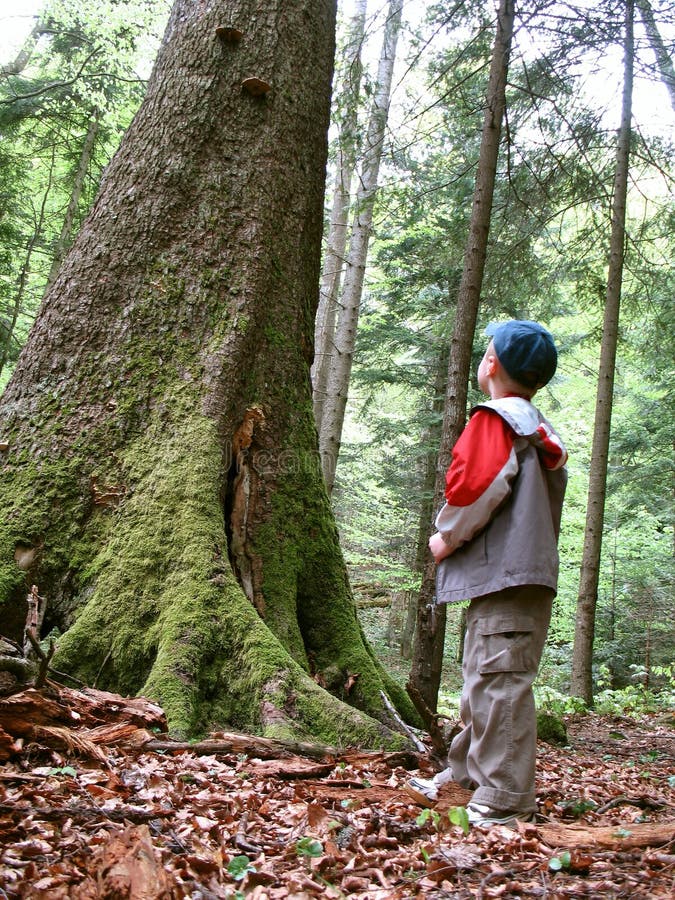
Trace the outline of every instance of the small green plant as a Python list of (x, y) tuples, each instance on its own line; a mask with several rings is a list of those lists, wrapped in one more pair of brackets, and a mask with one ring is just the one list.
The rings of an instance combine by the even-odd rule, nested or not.
[(438, 829), (440, 822), (440, 814), (435, 810), (429, 809), (425, 809), (416, 817), (416, 824), (421, 827), (425, 825), (431, 819), (434, 827)]
[(298, 840), (295, 846), (298, 857), (319, 858), (324, 852), (321, 842), (313, 838), (305, 836)]
[(586, 713), (588, 709), (584, 701), (580, 698), (574, 697), (570, 697), (560, 692), (549, 686), (543, 685), (537, 685), (534, 690), (537, 707), (538, 710), (560, 716)]
[(552, 857), (549, 861), (549, 869), (555, 873), (564, 869), (569, 870), (571, 863), (571, 855), (569, 851), (564, 851), (558, 856)]
[(77, 773), (75, 769), (71, 766), (65, 766), (61, 767), (57, 767), (50, 769), (47, 773), (48, 776), (55, 775), (64, 775), (72, 777), (76, 777)]
[(586, 813), (595, 809), (597, 804), (591, 800), (579, 799), (575, 799), (566, 802), (563, 806), (564, 812), (568, 815), (578, 818)]
[(250, 872), (256, 872), (255, 866), (254, 866), (246, 855), (239, 855), (231, 859), (227, 867), (228, 874), (236, 881), (241, 881)]
[(661, 755), (659, 750), (651, 750), (644, 754), (639, 757), (639, 761), (644, 763), (653, 762), (659, 759), (660, 755)]
[(452, 824), (460, 827), (465, 835), (469, 834), (470, 827), (468, 815), (466, 808), (463, 806), (458, 806), (450, 809), (448, 813), (449, 819)]

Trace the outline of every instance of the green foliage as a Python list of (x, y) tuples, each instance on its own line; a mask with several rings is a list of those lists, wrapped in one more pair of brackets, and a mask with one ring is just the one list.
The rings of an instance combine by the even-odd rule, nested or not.
[(167, 13), (166, 5), (134, 0), (123, 3), (105, 0), (87, 6), (72, 0), (45, 3), (35, 22), (35, 39), (27, 36), (24, 63), (4, 75), (0, 89), (0, 245), (0, 387), (6, 382), (42, 297), (48, 279), (72, 241), (93, 200), (101, 174), (144, 95), (145, 83), (138, 70), (145, 69), (158, 44), (158, 32)]
[(295, 847), (296, 853), (299, 857), (318, 858), (322, 855), (324, 851), (321, 842), (314, 838), (304, 836), (297, 841)]
[(239, 855), (231, 859), (227, 866), (227, 870), (231, 877), (236, 881), (241, 881), (249, 873), (255, 873), (256, 869), (249, 859), (246, 855)]
[(415, 821), (418, 826), (422, 827), (430, 821), (435, 829), (438, 829), (441, 819), (440, 815), (435, 809), (426, 808), (420, 812)]
[(594, 801), (585, 799), (576, 799), (566, 801), (563, 805), (563, 810), (566, 815), (576, 818), (580, 818), (587, 812), (594, 810), (598, 805)]
[(465, 807), (461, 806), (459, 807), (452, 807), (448, 813), (449, 819), (451, 823), (461, 828), (465, 836), (468, 835), (470, 828), (469, 820), (467, 811)]
[(64, 766), (60, 767), (55, 767), (50, 769), (47, 773), (48, 776), (59, 775), (65, 775), (71, 777), (76, 777), (77, 773), (75, 769), (71, 766)]
[(566, 869), (570, 869), (571, 863), (571, 855), (569, 851), (564, 851), (557, 856), (552, 857), (549, 862), (549, 869), (553, 872), (557, 872)]
[(564, 723), (560, 716), (548, 711), (539, 710), (537, 714), (537, 737), (541, 740), (554, 745), (566, 745), (568, 741), (566, 728)]

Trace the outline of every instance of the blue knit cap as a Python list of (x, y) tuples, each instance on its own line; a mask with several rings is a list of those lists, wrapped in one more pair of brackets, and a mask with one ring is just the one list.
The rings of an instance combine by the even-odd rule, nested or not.
[(557, 352), (552, 335), (542, 326), (536, 322), (524, 320), (514, 320), (503, 323), (491, 323), (484, 332), (492, 338), (494, 348), (499, 361), (511, 378), (528, 389), (539, 389), (550, 381), (556, 371), (557, 363)]

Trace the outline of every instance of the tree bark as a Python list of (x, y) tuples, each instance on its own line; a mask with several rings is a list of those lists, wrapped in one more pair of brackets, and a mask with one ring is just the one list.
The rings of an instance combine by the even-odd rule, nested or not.
[(333, 488), (347, 400), (371, 228), (378, 183), (379, 170), (384, 142), (396, 49), (402, 18), (403, 0), (390, 0), (378, 70), (377, 85), (367, 133), (359, 187), (357, 193), (338, 321), (326, 385), (326, 393), (319, 437), (321, 460), (327, 490), (330, 496)]
[(675, 69), (669, 52), (664, 43), (655, 20), (652, 8), (649, 0), (638, 0), (637, 6), (650, 44), (655, 55), (657, 67), (662, 81), (669, 93), (671, 105), (675, 111)]
[(625, 221), (631, 135), (632, 95), (634, 55), (633, 30), (633, 0), (627, 0), (624, 51), (624, 78), (621, 121), (618, 137), (613, 195), (609, 264), (597, 391), (589, 481), (587, 512), (577, 606), (570, 691), (572, 696), (581, 698), (590, 706), (593, 700), (592, 662), (603, 530), (616, 356), (617, 349), (625, 239)]
[[(434, 499), (434, 511), (443, 504), (445, 485), (445, 474), (451, 460), (452, 449), (461, 432), (465, 422), (472, 348), (478, 312), (486, 256), (501, 131), (505, 108), (505, 93), (514, 21), (514, 0), (501, 0), (498, 12), (497, 28), (492, 57), (468, 240), (459, 290), (450, 349), (443, 428), (436, 472)], [(428, 550), (418, 602), (416, 636), (410, 680), (430, 710), (436, 710), (442, 667), (446, 617), (446, 606), (434, 603), (436, 566)]]
[(216, 726), (282, 738), (312, 737), (334, 745), (405, 741), (379, 693), (385, 690), (404, 717), (415, 717), (403, 691), (383, 672), (361, 632), (320, 470), (309, 375), (318, 284), (335, 13), (333, 0), (204, 0), (176, 0), (143, 103), (103, 178), (98, 198), (50, 289), (0, 405), (6, 449), (0, 453), (0, 601), (5, 629), (25, 619), (26, 582), (50, 600), (44, 626), (61, 630), (54, 667), (108, 690), (150, 696), (164, 706), (173, 735), (199, 734)]
[(339, 92), (339, 102), (343, 109), (340, 115), (340, 128), (333, 200), (321, 281), (321, 288), (315, 328), (315, 355), (312, 372), (314, 414), (317, 431), (321, 429), (330, 363), (332, 356), (340, 286), (345, 263), (352, 177), (356, 167), (358, 140), (358, 110), (362, 70), (361, 51), (364, 37), (367, 0), (357, 0), (351, 21), (345, 49), (346, 60), (341, 88)]

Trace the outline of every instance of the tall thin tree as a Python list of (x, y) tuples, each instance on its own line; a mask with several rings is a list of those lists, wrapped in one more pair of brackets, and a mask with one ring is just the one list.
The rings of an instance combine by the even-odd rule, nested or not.
[(592, 662), (603, 530), (611, 424), (626, 232), (625, 226), (631, 135), (634, 53), (633, 21), (634, 17), (634, 0), (625, 0), (624, 72), (621, 119), (618, 135), (611, 216), (611, 231), (607, 285), (595, 412), (586, 522), (577, 607), (571, 681), (571, 695), (582, 698), (589, 706), (593, 700)]
[[(439, 509), (444, 495), (445, 473), (450, 461), (453, 447), (465, 422), (472, 348), (478, 312), (486, 256), (502, 124), (506, 106), (505, 93), (514, 23), (514, 0), (501, 0), (497, 16), (497, 28), (493, 48), (481, 142), (468, 237), (451, 342), (442, 437), (436, 472), (434, 509)], [(442, 666), (446, 616), (446, 607), (434, 603), (435, 565), (428, 551), (418, 602), (416, 636), (409, 685), (411, 696), (420, 698), (431, 712), (436, 709)]]
[(64, 216), (60, 233), (54, 251), (50, 270), (47, 281), (47, 288), (53, 283), (65, 254), (68, 248), (72, 242), (76, 216), (78, 211), (87, 175), (91, 165), (97, 136), (99, 129), (100, 117), (98, 109), (94, 108), (89, 117), (87, 129), (83, 139), (81, 152), (73, 176), (72, 188)]
[(339, 291), (345, 262), (350, 204), (351, 183), (356, 168), (358, 143), (358, 113), (362, 71), (361, 53), (365, 30), (367, 0), (357, 0), (349, 26), (344, 54), (345, 60), (337, 101), (338, 105), (339, 132), (335, 179), (322, 272), (320, 295), (315, 328), (315, 355), (311, 374), (312, 380), (314, 413), (317, 429), (321, 428), (330, 362), (335, 332)]
[(370, 115), (358, 188), (338, 319), (326, 387), (326, 394), (319, 438), (323, 472), (328, 492), (332, 491), (340, 446), (350, 379), (372, 222), (389, 109), (391, 88), (398, 38), (402, 21), (403, 0), (390, 0), (378, 70), (376, 91)]
[(650, 44), (655, 55), (657, 67), (662, 81), (668, 91), (673, 110), (675, 110), (675, 69), (671, 56), (662, 37), (656, 22), (651, 3), (647, 0), (638, 0), (637, 4), (644, 27)]

